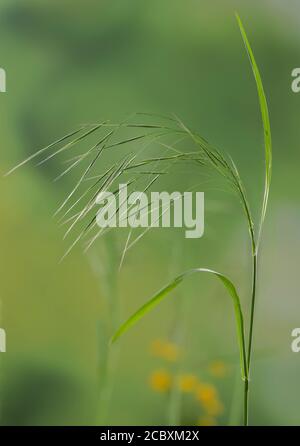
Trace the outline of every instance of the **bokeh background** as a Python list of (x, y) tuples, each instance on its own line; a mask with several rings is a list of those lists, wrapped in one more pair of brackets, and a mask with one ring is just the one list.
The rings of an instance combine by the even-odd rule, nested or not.
[[(300, 356), (291, 352), (291, 330), (300, 324), (298, 273), (299, 263), (299, 126), (300, 96), (291, 92), (291, 70), (299, 65), (299, 4), (297, 0), (284, 1), (132, 0), (50, 0), (2, 0), (0, 8), (0, 64), (7, 71), (7, 93), (0, 96), (1, 174), (30, 154), (84, 122), (97, 122), (108, 119), (118, 122), (134, 111), (173, 112), (217, 146), (233, 156), (244, 179), (256, 217), (263, 183), (263, 139), (255, 85), (234, 15), (236, 9), (241, 15), (260, 67), (269, 103), (274, 145), (273, 183), (262, 248), (255, 330), (255, 349), (252, 377), (250, 420), (255, 425), (291, 425), (300, 423), (299, 396)], [(151, 231), (128, 254), (119, 273), (118, 262), (123, 246), (116, 235), (100, 242), (88, 257), (78, 245), (60, 265), (59, 260), (67, 248), (62, 229), (52, 215), (74, 182), (75, 174), (57, 183), (52, 181), (62, 168), (54, 161), (40, 168), (29, 165), (0, 181), (1, 324), (7, 333), (7, 353), (1, 355), (1, 425), (167, 424), (172, 416), (170, 377), (180, 371), (208, 383), (218, 394), (223, 408), (215, 419), (218, 424), (238, 424), (241, 420), (241, 383), (239, 379), (238, 356), (232, 307), (220, 285), (209, 277), (192, 278), (124, 337), (110, 360), (108, 385), (105, 379), (106, 337), (112, 322), (108, 320), (112, 299), (120, 299), (115, 318), (120, 322), (177, 273), (190, 267), (205, 266), (225, 272), (234, 280), (240, 291), (245, 314), (249, 316), (250, 267), (247, 234), (238, 204), (220, 185), (217, 191), (200, 182), (204, 179), (196, 169), (183, 168), (167, 180), (170, 189), (183, 188), (196, 183), (206, 193), (205, 236), (198, 240), (184, 240), (182, 232), (165, 230)], [(193, 395), (182, 392), (180, 410), (180, 423), (194, 424), (205, 414)], [(100, 392), (104, 381), (107, 393)]]

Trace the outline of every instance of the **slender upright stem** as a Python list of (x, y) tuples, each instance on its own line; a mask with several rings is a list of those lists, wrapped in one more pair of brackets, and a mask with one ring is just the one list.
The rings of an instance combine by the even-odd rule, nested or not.
[(247, 358), (248, 368), (248, 375), (250, 371), (252, 352), (253, 330), (254, 320), (254, 315), (256, 298), (256, 294), (257, 272), (257, 252), (254, 252), (252, 257), (253, 265), (252, 289), (251, 309), (250, 320), (249, 338), (248, 343), (248, 354)]
[(249, 393), (249, 381), (247, 376), (244, 381), (244, 418), (243, 422), (244, 426), (248, 426), (248, 415), (249, 397), (248, 399)]
[(251, 310), (250, 316), (249, 335), (248, 343), (247, 360), (247, 376), (245, 380), (244, 387), (244, 425), (247, 426), (248, 424), (249, 395), (249, 384), (251, 368), (252, 349), (253, 337), (254, 316), (255, 310), (256, 294), (257, 272), (257, 250), (253, 242), (252, 263), (253, 261), (252, 282), (252, 287)]

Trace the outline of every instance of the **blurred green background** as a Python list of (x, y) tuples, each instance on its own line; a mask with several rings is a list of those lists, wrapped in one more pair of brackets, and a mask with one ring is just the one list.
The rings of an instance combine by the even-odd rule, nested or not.
[[(82, 123), (108, 120), (119, 121), (134, 111), (173, 112), (218, 147), (233, 155), (248, 188), (250, 201), (256, 211), (263, 180), (263, 138), (255, 85), (234, 15), (236, 10), (240, 13), (259, 64), (269, 103), (274, 145), (274, 169), (269, 211), (265, 227), (260, 272), (250, 410), (251, 425), (300, 424), (299, 397), (300, 357), (290, 351), (291, 330), (300, 324), (300, 309), (297, 275), (299, 264), (299, 176), (298, 119), (300, 108), (300, 96), (291, 92), (291, 70), (299, 65), (299, 2), (209, 0), (72, 0), (37, 1), (2, 0), (0, 8), (0, 65), (7, 71), (7, 93), (0, 96), (1, 170), (2, 175), (20, 160)], [(103, 336), (111, 294), (120, 296), (120, 322), (171, 278), (186, 268), (204, 266), (223, 271), (233, 279), (239, 288), (247, 317), (250, 297), (248, 239), (238, 204), (222, 188), (218, 191), (202, 188), (198, 170), (183, 168), (166, 181), (174, 189), (200, 183), (198, 190), (206, 191), (205, 236), (198, 240), (185, 240), (179, 231), (151, 231), (128, 255), (121, 271), (117, 271), (122, 244), (108, 239), (99, 243), (91, 256), (85, 256), (79, 246), (59, 265), (59, 260), (69, 244), (63, 241), (63, 230), (51, 216), (72, 186), (72, 176), (54, 184), (52, 180), (62, 169), (54, 161), (38, 169), (31, 165), (1, 180), (0, 260), (1, 326), (7, 331), (7, 353), (1, 355), (1, 425), (97, 424), (102, 422), (99, 382), (104, 380), (101, 360), (105, 355)], [(168, 422), (168, 395), (154, 391), (149, 384), (149, 376), (158, 368), (173, 367), (152, 356), (148, 346), (156, 339), (169, 339), (174, 330), (184, 334), (180, 342), (182, 370), (204, 377), (217, 387), (225, 409), (218, 419), (219, 424), (238, 423), (240, 410), (238, 371), (238, 356), (232, 307), (220, 286), (208, 277), (193, 278), (120, 341), (105, 423), (114, 425), (139, 424), (164, 424)], [(206, 377), (210, 361), (223, 361), (230, 369), (224, 378)], [(198, 417), (196, 408), (188, 402), (182, 409), (182, 422), (193, 423)]]

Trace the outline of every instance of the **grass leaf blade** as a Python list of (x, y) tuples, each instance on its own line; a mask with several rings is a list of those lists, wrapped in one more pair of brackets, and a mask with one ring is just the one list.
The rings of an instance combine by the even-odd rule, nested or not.
[(231, 281), (224, 275), (218, 272), (204, 268), (194, 268), (196, 269), (189, 270), (178, 276), (171, 282), (163, 288), (138, 310), (124, 323), (120, 327), (116, 332), (111, 339), (111, 343), (113, 343), (119, 339), (127, 330), (133, 326), (149, 312), (159, 304), (173, 290), (187, 277), (196, 273), (205, 272), (215, 275), (223, 284), (229, 293), (233, 302), (236, 321), (237, 333), (239, 344), (241, 372), (243, 380), (247, 375), (247, 369), (245, 345), (244, 328), (243, 316), (239, 297), (235, 287)]
[(245, 30), (239, 15), (236, 13), (237, 20), (244, 43), (251, 65), (256, 84), (258, 94), (263, 126), (264, 132), (265, 158), (265, 183), (263, 200), (259, 228), (257, 246), (260, 239), (262, 227), (265, 218), (267, 207), (271, 180), (272, 166), (272, 143), (271, 130), (268, 107), (263, 85), (261, 77), (253, 52)]

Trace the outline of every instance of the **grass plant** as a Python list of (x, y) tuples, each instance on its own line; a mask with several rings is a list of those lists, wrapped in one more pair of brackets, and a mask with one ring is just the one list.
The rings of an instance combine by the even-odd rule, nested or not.
[[(231, 157), (212, 146), (205, 138), (192, 130), (176, 116), (167, 116), (143, 113), (136, 113), (118, 125), (107, 121), (99, 123), (84, 125), (37, 152), (12, 169), (10, 173), (27, 162), (38, 159), (38, 166), (50, 161), (55, 157), (67, 155), (84, 142), (91, 144), (83, 152), (64, 160), (67, 166), (56, 178), (61, 178), (82, 166), (84, 167), (75, 185), (56, 211), (62, 223), (67, 226), (65, 237), (69, 237), (79, 228), (65, 255), (69, 253), (77, 243), (84, 242), (86, 252), (100, 238), (112, 229), (99, 229), (96, 222), (96, 197), (102, 191), (115, 188), (117, 193), (116, 182), (125, 176), (129, 188), (134, 191), (141, 183), (145, 192), (162, 176), (169, 173), (174, 165), (180, 163), (193, 163), (203, 170), (208, 169), (218, 174), (228, 185), (240, 202), (250, 239), (249, 245), (252, 262), (252, 289), (250, 299), (250, 318), (247, 322), (248, 330), (245, 330), (245, 319), (239, 294), (233, 281), (223, 273), (204, 267), (194, 268), (179, 275), (165, 286), (118, 328), (110, 340), (114, 344), (126, 331), (144, 317), (174, 290), (187, 279), (200, 273), (208, 274), (216, 279), (222, 284), (231, 300), (234, 312), (239, 350), (241, 375), (244, 387), (243, 421), (244, 425), (248, 424), (249, 393), (255, 311), (259, 249), (268, 202), (272, 168), (272, 151), (271, 132), (267, 102), (259, 70), (245, 30), (240, 18), (237, 14), (237, 21), (250, 62), (256, 84), (262, 120), (264, 135), (265, 181), (259, 221), (255, 224), (246, 191), (237, 167)], [(146, 228), (134, 240), (132, 230), (128, 234), (122, 257), (148, 232)], [(139, 150), (131, 152), (126, 148), (139, 144)], [(110, 162), (104, 161), (107, 154)], [(143, 155), (146, 151), (151, 153), (147, 156)], [(121, 156), (116, 152), (125, 151)]]

